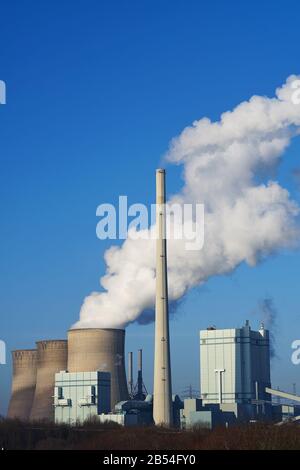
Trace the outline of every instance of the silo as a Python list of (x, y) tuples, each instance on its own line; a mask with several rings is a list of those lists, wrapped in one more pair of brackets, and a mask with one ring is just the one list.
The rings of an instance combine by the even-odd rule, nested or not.
[(55, 373), (67, 369), (67, 340), (46, 340), (37, 342), (37, 373), (36, 386), (33, 404), (30, 416), (30, 420), (54, 420), (54, 411), (53, 400), (55, 381)]
[(68, 371), (73, 372), (106, 371), (111, 373), (111, 406), (113, 407), (117, 402), (129, 399), (126, 378), (124, 355), (125, 334), (125, 330), (119, 329), (109, 329), (87, 328), (85, 329), (71, 329), (68, 333)]
[(10, 418), (18, 418), (22, 420), (28, 420), (30, 416), (36, 385), (36, 363), (37, 351), (33, 349), (28, 350), (18, 350), (12, 351), (13, 370), (12, 391), (7, 416)]

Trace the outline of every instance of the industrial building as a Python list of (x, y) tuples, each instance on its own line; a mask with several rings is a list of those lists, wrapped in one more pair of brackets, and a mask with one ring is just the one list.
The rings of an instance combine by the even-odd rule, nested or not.
[(181, 429), (188, 429), (196, 427), (204, 427), (210, 429), (218, 425), (227, 425), (232, 424), (236, 422), (236, 418), (233, 412), (223, 412), (218, 405), (212, 405), (204, 406), (201, 399), (184, 399), (184, 406), (180, 413)]
[(269, 333), (261, 323), (259, 331), (252, 331), (248, 321), (242, 328), (232, 329), (218, 329), (211, 327), (206, 330), (200, 331), (200, 381), (201, 395), (204, 405), (213, 403), (224, 404), (248, 404), (255, 400), (269, 400), (264, 388), (270, 387), (270, 354)]
[(201, 398), (184, 400), (184, 406), (181, 412), (181, 426), (186, 429), (196, 426), (204, 426), (210, 429), (217, 425), (229, 426), (239, 422), (249, 422), (261, 420), (266, 421), (281, 422), (287, 419), (295, 419), (300, 413), (300, 407), (292, 405), (273, 405), (270, 395), (275, 395), (291, 400), (300, 401), (300, 397), (283, 392), (270, 389), (270, 349), (269, 332), (262, 323), (258, 331), (252, 330), (248, 321), (242, 328), (230, 329), (218, 329), (214, 327), (210, 327), (205, 330), (200, 331), (200, 376)]
[(111, 380), (110, 373), (106, 372), (77, 372), (69, 373), (63, 371), (55, 374), (54, 404), (55, 414), (55, 422), (60, 423), (74, 424), (78, 423), (82, 423), (104, 413), (109, 413), (111, 410)]
[[(101, 423), (110, 421), (122, 425), (127, 426), (142, 425), (142, 426), (154, 424), (153, 409), (153, 395), (149, 394), (145, 398), (144, 400), (139, 400), (133, 399), (118, 403), (115, 407), (113, 412), (109, 414), (103, 414), (98, 417)], [(174, 427), (180, 427), (180, 412), (183, 407), (183, 403), (178, 395), (173, 395), (171, 401), (172, 422)]]
[(236, 403), (226, 404), (204, 404), (201, 398), (193, 398), (191, 399), (185, 399), (183, 408), (180, 413), (180, 420), (182, 429), (187, 429), (195, 427), (204, 427), (210, 429), (222, 425), (227, 427), (235, 424), (244, 422), (255, 421), (259, 419), (264, 420), (271, 419), (271, 415), (257, 414), (257, 408), (255, 404), (240, 404)]
[(99, 417), (99, 421), (102, 423), (109, 422), (113, 422), (123, 426), (149, 425), (153, 424), (153, 395), (149, 395), (143, 400), (129, 400), (118, 403), (115, 407), (113, 412), (109, 414), (101, 414)]
[[(96, 376), (102, 378), (99, 385), (103, 384), (104, 373), (108, 373), (110, 377), (110, 404), (109, 409), (119, 402), (129, 400), (129, 395), (127, 386), (124, 355), (125, 331), (118, 329), (96, 329), (72, 330), (68, 331), (68, 340), (51, 340), (37, 341), (37, 350), (21, 350), (12, 352), (13, 366), (12, 392), (8, 412), (8, 417), (24, 420), (39, 421), (43, 420), (54, 421), (56, 414), (59, 420), (68, 415), (66, 410), (62, 412), (61, 408), (57, 406), (57, 391), (60, 386), (55, 383), (57, 373), (65, 374), (59, 376), (64, 382), (64, 391), (68, 400), (73, 399), (72, 403), (78, 403), (71, 395), (71, 386), (67, 387), (67, 382), (70, 378), (70, 374), (74, 373), (79, 394), (80, 392), (82, 374), (88, 373), (92, 377), (90, 387), (97, 385), (93, 382)], [(76, 414), (79, 420), (86, 414), (81, 408), (81, 414), (75, 405), (69, 408), (70, 416), (66, 422), (73, 419)], [(109, 407), (105, 406), (100, 412), (107, 412)], [(59, 403), (62, 407), (64, 402)]]
[(142, 350), (138, 350), (138, 376), (136, 385), (133, 387), (133, 366), (132, 362), (133, 352), (129, 353), (129, 374), (128, 387), (133, 390), (133, 395), (128, 399), (119, 401), (111, 406), (111, 373), (107, 372), (62, 372), (55, 374), (55, 388), (54, 395), (55, 421), (58, 423), (72, 424), (81, 423), (88, 420), (98, 421), (103, 423), (108, 421), (127, 426), (132, 425), (146, 425), (153, 424), (153, 395), (145, 395), (146, 390), (143, 382), (142, 367)]

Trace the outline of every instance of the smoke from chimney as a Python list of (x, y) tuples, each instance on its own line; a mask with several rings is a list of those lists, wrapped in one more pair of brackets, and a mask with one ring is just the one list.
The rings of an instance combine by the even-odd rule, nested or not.
[[(249, 101), (243, 102), (231, 111), (223, 113), (219, 121), (211, 122), (207, 117), (196, 121), (172, 141), (166, 157), (167, 161), (184, 167), (184, 186), (171, 202), (183, 203), (205, 203), (205, 241), (202, 251), (186, 251), (184, 241), (169, 239), (168, 246), (169, 302), (178, 300), (190, 289), (207, 281), (211, 276), (229, 273), (244, 261), (252, 267), (261, 260), (283, 248), (295, 246), (300, 234), (296, 223), (299, 207), (290, 197), (289, 192), (271, 178), (290, 142), (300, 131), (300, 106), (293, 103), (291, 84), (300, 77), (291, 76), (284, 85), (276, 90), (276, 97), (253, 96)], [(134, 321), (143, 321), (143, 313), (153, 308), (155, 300), (155, 240), (127, 239), (121, 247), (113, 246), (105, 252), (106, 274), (101, 279), (101, 284), (105, 291), (92, 293), (85, 299), (80, 312), (80, 319), (73, 327), (121, 328)]]
[(274, 304), (273, 298), (267, 297), (259, 302), (259, 310), (260, 318), (264, 325), (269, 331), (270, 343), (270, 354), (271, 358), (277, 358), (276, 351), (276, 341), (275, 337), (277, 325), (277, 311)]

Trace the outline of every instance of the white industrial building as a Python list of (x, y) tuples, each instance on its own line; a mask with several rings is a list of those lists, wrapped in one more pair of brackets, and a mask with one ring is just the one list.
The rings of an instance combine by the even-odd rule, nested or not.
[(152, 424), (152, 395), (148, 395), (144, 401), (140, 400), (133, 400), (121, 401), (111, 408), (111, 374), (107, 372), (93, 371), (95, 372), (75, 372), (71, 373), (64, 371), (55, 374), (54, 400), (55, 418), (55, 423), (63, 423), (71, 425), (82, 423), (89, 420), (98, 420), (100, 423), (111, 422), (126, 426)]
[(71, 373), (63, 371), (55, 374), (54, 404), (55, 414), (55, 422), (60, 423), (74, 424), (86, 421), (96, 417), (102, 413), (109, 413), (111, 410), (111, 377), (109, 372), (102, 372), (98, 371), (90, 372), (75, 372)]
[(218, 329), (211, 327), (206, 330), (200, 331), (200, 383), (203, 405), (219, 403), (221, 408), (227, 409), (226, 404), (256, 404), (269, 399), (264, 389), (270, 386), (270, 355), (269, 332), (262, 323), (258, 331), (252, 331), (248, 321), (242, 328), (232, 329)]

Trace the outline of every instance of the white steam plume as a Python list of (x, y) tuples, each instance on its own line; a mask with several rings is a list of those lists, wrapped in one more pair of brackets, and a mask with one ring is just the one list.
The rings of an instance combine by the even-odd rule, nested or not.
[[(296, 221), (300, 208), (290, 198), (288, 191), (270, 178), (292, 138), (300, 133), (300, 106), (292, 101), (292, 83), (300, 77), (291, 76), (283, 86), (276, 90), (276, 98), (253, 96), (249, 101), (241, 103), (232, 111), (223, 113), (218, 123), (205, 118), (196, 121), (171, 142), (167, 158), (169, 162), (184, 165), (184, 187), (171, 201), (181, 202), (205, 203), (205, 242), (202, 251), (186, 251), (184, 241), (171, 239), (168, 243), (169, 293), (170, 302), (178, 300), (190, 289), (204, 282), (212, 276), (230, 272), (244, 261), (252, 266), (267, 256), (283, 248), (294, 246), (300, 237)], [(80, 312), (80, 319), (72, 328), (105, 327), (121, 328), (134, 321), (143, 321), (143, 312), (153, 308), (155, 297), (155, 257), (153, 240), (136, 240), (128, 239), (119, 247), (113, 246), (105, 252), (107, 271), (101, 282), (104, 292), (94, 292), (85, 299)]]

